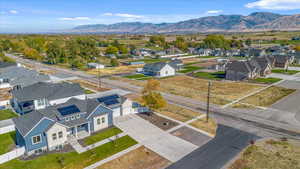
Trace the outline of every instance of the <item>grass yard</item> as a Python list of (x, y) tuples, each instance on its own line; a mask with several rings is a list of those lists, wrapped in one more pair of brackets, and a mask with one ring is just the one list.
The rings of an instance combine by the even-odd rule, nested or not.
[(241, 155), (229, 168), (230, 169), (300, 169), (300, 143), (295, 141), (289, 141), (269, 140), (266, 141), (260, 141), (253, 145), (251, 145), (247, 148), (245, 150)]
[(196, 72), (198, 73), (194, 73), (193, 76), (199, 78), (209, 79), (216, 80), (221, 80), (225, 78), (225, 72), (216, 72), (212, 73), (206, 72)]
[(6, 110), (0, 110), (0, 121), (3, 120), (5, 120), (13, 118), (18, 116), (16, 113), (9, 109), (4, 109)]
[(88, 89), (84, 89), (84, 93), (87, 94), (93, 94), (96, 93)]
[(293, 75), (300, 72), (300, 71), (292, 70), (278, 69), (274, 69), (273, 68), (272, 73), (276, 73), (289, 75)]
[(172, 163), (166, 159), (165, 159), (154, 152), (150, 150), (143, 146), (130, 152), (116, 159), (106, 163), (97, 168), (100, 169), (122, 169), (120, 168), (127, 169), (158, 169), (167, 167), (167, 166)]
[(125, 136), (120, 138), (113, 142), (110, 142), (81, 154), (75, 152), (63, 153), (59, 153), (47, 154), (36, 158), (32, 160), (25, 160), (15, 159), (3, 164), (0, 164), (0, 168), (7, 169), (17, 169), (21, 168), (32, 169), (62, 169), (60, 168), (69, 169), (81, 169), (95, 163), (130, 147), (138, 143), (135, 140), (128, 136)]
[(192, 119), (197, 116), (202, 115), (200, 113), (196, 112), (180, 107), (173, 104), (167, 104), (167, 106), (166, 107), (159, 110), (155, 110), (159, 113), (179, 121), (185, 122)]
[(270, 77), (268, 78), (257, 78), (252, 80), (253, 82), (257, 83), (268, 84), (272, 84), (280, 81), (283, 79), (278, 78), (274, 78)]
[(209, 133), (215, 136), (216, 134), (217, 128), (217, 124), (214, 119), (210, 118), (209, 119), (207, 123), (206, 118), (206, 117), (199, 119), (189, 124), (190, 125), (196, 128), (200, 129)]
[(97, 132), (97, 133), (90, 136), (84, 139), (83, 140), (84, 145), (90, 145), (105, 139), (116, 135), (123, 132), (123, 131), (116, 127), (112, 127), (107, 129), (106, 129), (102, 131)]
[(281, 87), (273, 86), (272, 86), (254, 95), (248, 97), (242, 100), (241, 99), (241, 103), (245, 103), (257, 106), (267, 107), (273, 104), (277, 101), (290, 94), (296, 91), (295, 89), (289, 89)]
[(180, 70), (179, 73), (188, 73), (198, 70), (203, 69), (201, 67), (193, 66), (184, 66), (183, 70)]
[(3, 154), (4, 154), (12, 150), (15, 146), (15, 135), (16, 133), (15, 132), (11, 132), (9, 133), (1, 134), (0, 137), (0, 155)]
[(145, 74), (136, 74), (134, 75), (124, 76), (125, 78), (139, 80), (145, 80), (153, 78), (154, 77), (143, 75)]

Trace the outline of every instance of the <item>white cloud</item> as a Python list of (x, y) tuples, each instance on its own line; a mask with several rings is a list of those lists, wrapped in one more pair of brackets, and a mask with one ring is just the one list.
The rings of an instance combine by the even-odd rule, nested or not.
[(90, 18), (88, 17), (65, 17), (63, 18), (59, 18), (59, 20), (66, 21), (72, 21), (85, 20), (90, 20)]
[(12, 14), (18, 14), (18, 11), (14, 10), (9, 10), (9, 13)]
[(143, 18), (145, 17), (141, 15), (137, 15), (122, 13), (114, 13), (116, 14), (112, 13), (105, 13), (101, 15), (106, 16), (113, 16), (125, 18)]
[(246, 4), (245, 6), (248, 8), (268, 9), (273, 10), (289, 10), (300, 9), (300, 0), (259, 0), (254, 2)]
[(210, 10), (205, 13), (209, 14), (217, 14), (223, 12), (223, 10)]

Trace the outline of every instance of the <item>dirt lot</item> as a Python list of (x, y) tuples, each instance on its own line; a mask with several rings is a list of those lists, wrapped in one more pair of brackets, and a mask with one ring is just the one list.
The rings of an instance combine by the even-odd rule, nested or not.
[(195, 121), (189, 124), (192, 126), (196, 128), (198, 128), (207, 132), (213, 135), (216, 135), (217, 128), (217, 124), (214, 119), (210, 118), (209, 119), (207, 123), (206, 118), (207, 117), (203, 118), (202, 118)]
[(269, 140), (266, 141), (262, 141), (258, 142), (254, 145), (250, 145), (241, 155), (239, 159), (234, 162), (228, 169), (243, 169), (247, 168), (256, 169), (300, 169), (300, 143), (295, 141), (289, 141)]
[(103, 166), (98, 167), (98, 169), (161, 169), (166, 167), (170, 165), (170, 161), (167, 160), (150, 150), (145, 147), (141, 147), (128, 153), (124, 155), (117, 159), (111, 161), (102, 165)]
[(275, 102), (292, 93), (297, 90), (292, 89), (288, 89), (286, 88), (273, 86), (256, 94), (241, 100), (241, 103), (245, 103), (257, 106), (261, 106), (264, 107), (269, 106), (275, 103)]
[(4, 89), (0, 89), (0, 101), (4, 101), (8, 100), (12, 98), (11, 94), (9, 93), (10, 89), (8, 88)]
[(127, 66), (111, 67), (103, 69), (92, 69), (87, 71), (88, 74), (97, 75), (99, 74), (99, 70), (100, 71), (100, 75), (103, 76), (109, 75), (122, 74), (137, 72), (136, 71), (137, 68), (141, 68), (142, 66), (143, 65), (139, 65), (137, 66)]
[[(184, 96), (202, 101), (206, 101), (207, 95), (208, 80), (204, 79), (195, 78), (187, 76), (174, 76), (176, 77), (171, 77), (159, 80), (161, 85), (160, 91), (176, 95)], [(228, 103), (239, 98), (257, 90), (265, 86), (264, 85), (260, 85), (248, 83), (241, 82), (219, 81), (212, 81), (212, 87), (211, 91), (212, 103), (217, 104), (223, 105)], [(119, 80), (143, 87), (146, 82), (121, 78), (116, 78), (116, 80)]]
[(165, 131), (170, 129), (178, 125), (179, 125), (179, 124), (175, 122), (162, 117), (157, 115), (153, 113), (140, 113), (137, 115), (144, 119), (148, 121), (154, 125)]

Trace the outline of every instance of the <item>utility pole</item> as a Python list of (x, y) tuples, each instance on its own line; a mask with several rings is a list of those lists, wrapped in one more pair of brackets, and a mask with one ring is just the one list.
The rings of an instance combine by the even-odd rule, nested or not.
[(212, 82), (210, 80), (208, 83), (208, 88), (207, 101), (207, 105), (206, 120), (208, 123), (209, 119), (209, 110), (210, 106), (209, 108), (210, 104), (210, 99), (211, 85)]
[(100, 68), (98, 68), (98, 85), (99, 91), (101, 88), (101, 75)]

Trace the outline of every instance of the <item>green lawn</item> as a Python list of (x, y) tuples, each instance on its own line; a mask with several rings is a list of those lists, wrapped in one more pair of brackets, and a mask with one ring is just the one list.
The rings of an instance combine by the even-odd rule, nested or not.
[(186, 66), (182, 69), (184, 70), (180, 70), (179, 73), (188, 73), (198, 70), (203, 69), (201, 67), (193, 66)]
[(17, 133), (13, 132), (9, 132), (11, 133), (1, 134), (0, 137), (0, 155), (3, 154), (4, 154), (10, 151), (14, 148), (15, 144), (15, 134)]
[(62, 169), (60, 168), (69, 169), (81, 169), (86, 167), (97, 162), (115, 154), (128, 148), (138, 143), (135, 140), (128, 136), (125, 136), (120, 138), (113, 142), (110, 142), (81, 154), (75, 152), (63, 153), (58, 153), (43, 155), (32, 160), (27, 160), (25, 161), (17, 159), (13, 160), (3, 164), (0, 164), (0, 168), (7, 169), (42, 169), (40, 168), (47, 169)]
[(17, 115), (17, 114), (11, 110), (9, 109), (5, 109), (7, 110), (0, 110), (0, 121), (3, 120), (10, 119), (18, 116)]
[(259, 83), (270, 84), (275, 83), (283, 79), (278, 78), (274, 78), (268, 77), (270, 78), (257, 78), (252, 81)]
[(215, 80), (219, 80), (224, 79), (225, 75), (225, 72), (217, 72), (213, 73), (205, 72), (196, 72), (198, 73), (194, 73), (193, 76), (198, 78), (202, 78)]
[(88, 89), (84, 89), (84, 93), (87, 94), (93, 94), (96, 93)]
[(113, 128), (110, 128), (96, 134), (90, 136), (84, 139), (84, 144), (86, 145), (90, 145), (105, 139), (111, 137), (120, 133), (122, 133), (122, 129), (121, 131), (120, 129), (116, 127), (111, 127)]
[(300, 71), (292, 70), (277, 69), (272, 70), (272, 73), (278, 73), (282, 74), (293, 75), (300, 72)]

